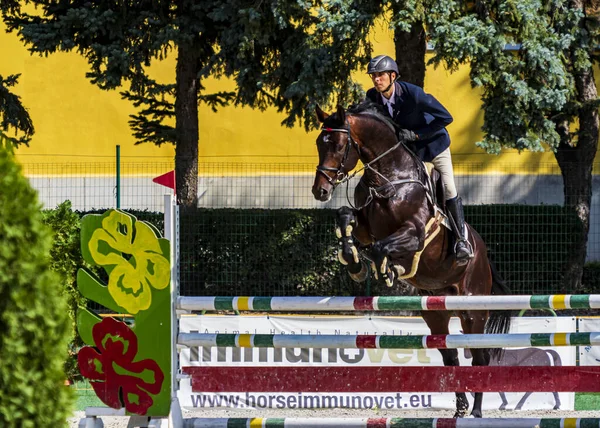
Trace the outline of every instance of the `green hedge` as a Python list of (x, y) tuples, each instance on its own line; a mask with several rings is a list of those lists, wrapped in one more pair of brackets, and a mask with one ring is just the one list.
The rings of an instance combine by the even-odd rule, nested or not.
[(9, 153), (0, 147), (0, 244), (0, 427), (57, 427), (66, 425), (66, 418), (70, 416), (73, 397), (69, 388), (65, 387), (64, 362), (66, 358), (69, 335), (69, 325), (66, 300), (62, 294), (65, 279), (57, 273), (51, 271), (50, 254), (52, 239), (50, 231), (42, 222), (42, 216), (36, 193), (23, 176), (20, 168)]
[[(375, 280), (368, 288), (351, 282), (336, 259), (337, 241), (334, 235), (335, 212), (331, 210), (247, 210), (225, 209), (195, 209), (181, 212), (181, 293), (189, 295), (323, 295), (380, 294), (394, 292)], [(562, 273), (579, 226), (578, 219), (568, 209), (558, 206), (484, 205), (465, 207), (467, 219), (483, 237), (489, 248), (490, 256), (513, 291), (518, 294), (570, 292), (562, 289)]]

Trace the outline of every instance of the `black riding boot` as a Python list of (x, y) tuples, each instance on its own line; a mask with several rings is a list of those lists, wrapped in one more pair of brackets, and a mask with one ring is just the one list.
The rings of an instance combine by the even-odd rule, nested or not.
[(451, 225), (456, 238), (455, 249), (454, 247), (457, 264), (462, 265), (466, 264), (469, 260), (473, 258), (473, 252), (470, 243), (465, 239), (464, 230), (464, 213), (462, 204), (462, 200), (459, 196), (446, 201), (447, 212), (451, 217)]

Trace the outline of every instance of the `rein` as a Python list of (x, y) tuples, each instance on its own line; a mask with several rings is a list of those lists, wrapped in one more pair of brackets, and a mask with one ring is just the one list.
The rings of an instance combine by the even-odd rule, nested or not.
[[(351, 135), (349, 122), (345, 121), (346, 128), (334, 128), (322, 127), (321, 130), (328, 132), (339, 132), (346, 133), (348, 137), (343, 158), (338, 168), (330, 167), (319, 165), (316, 167), (317, 171), (323, 174), (334, 189), (339, 185), (346, 183), (346, 195), (349, 205), (356, 210), (360, 210), (370, 204), (374, 198), (379, 198), (392, 197), (379, 194), (379, 192), (387, 188), (391, 185), (394, 189), (394, 194), (396, 193), (395, 189), (395, 185), (410, 184), (418, 184), (422, 186), (427, 190), (427, 186), (419, 180), (411, 179), (404, 179), (391, 181), (375, 169), (370, 165), (381, 159), (404, 144), (400, 141), (390, 148), (369, 162), (363, 164), (363, 167), (355, 171), (351, 174), (344, 173), (343, 169), (349, 153), (350, 147), (354, 146), (360, 156), (360, 148)], [(349, 196), (349, 181), (363, 170), (370, 170), (388, 182), (379, 188), (368, 187), (369, 194), (364, 204), (359, 207), (355, 207), (352, 203)], [(327, 171), (336, 173), (335, 180), (325, 172)], [(428, 190), (427, 193), (428, 198), (430, 198)]]

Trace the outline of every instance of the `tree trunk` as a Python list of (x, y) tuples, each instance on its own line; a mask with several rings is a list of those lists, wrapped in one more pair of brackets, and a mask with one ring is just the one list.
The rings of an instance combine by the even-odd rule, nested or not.
[(176, 174), (176, 191), (178, 204), (186, 206), (193, 206), (197, 205), (198, 181), (198, 145), (199, 141), (198, 108), (199, 83), (197, 78), (200, 47), (200, 43), (196, 39), (188, 43), (180, 43), (178, 47), (178, 53), (176, 69), (176, 98), (175, 102), (176, 132), (175, 166)]
[[(555, 155), (561, 170), (564, 184), (564, 196), (565, 206), (572, 209), (580, 222), (580, 227), (576, 230), (571, 232), (576, 234), (572, 248), (568, 249), (568, 260), (563, 281), (563, 291), (568, 292), (581, 291), (582, 285), (581, 281), (586, 257), (589, 227), (590, 223), (590, 212), (592, 189), (592, 169), (597, 147), (599, 132), (599, 126), (598, 111), (593, 107), (585, 105), (598, 97), (592, 66), (585, 70), (575, 74), (575, 81), (578, 101), (583, 104), (579, 112), (579, 128), (578, 139), (576, 143), (570, 144), (568, 140), (568, 132), (564, 126), (559, 131), (561, 135), (561, 143)], [(584, 3), (580, 0), (575, 0), (571, 2), (572, 7), (582, 9)]]
[(413, 23), (409, 32), (405, 32), (396, 28), (394, 34), (395, 50), (396, 60), (400, 73), (400, 79), (418, 86), (424, 87), (425, 69), (426, 35), (423, 23), (419, 22)]

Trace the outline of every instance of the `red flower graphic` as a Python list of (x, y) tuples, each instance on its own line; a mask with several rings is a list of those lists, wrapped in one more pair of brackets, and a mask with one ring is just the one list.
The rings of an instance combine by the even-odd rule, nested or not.
[[(164, 375), (157, 363), (153, 360), (133, 361), (138, 351), (137, 336), (127, 325), (112, 318), (105, 318), (94, 326), (92, 332), (96, 347), (85, 347), (80, 350), (78, 356), (78, 362), (82, 375), (88, 378), (98, 397), (107, 405), (112, 408), (120, 408), (125, 407), (128, 412), (144, 416), (154, 402), (149, 394), (155, 395), (159, 393), (164, 379)], [(140, 375), (145, 371), (153, 372), (154, 382), (150, 384), (137, 376), (123, 373), (131, 373)]]

